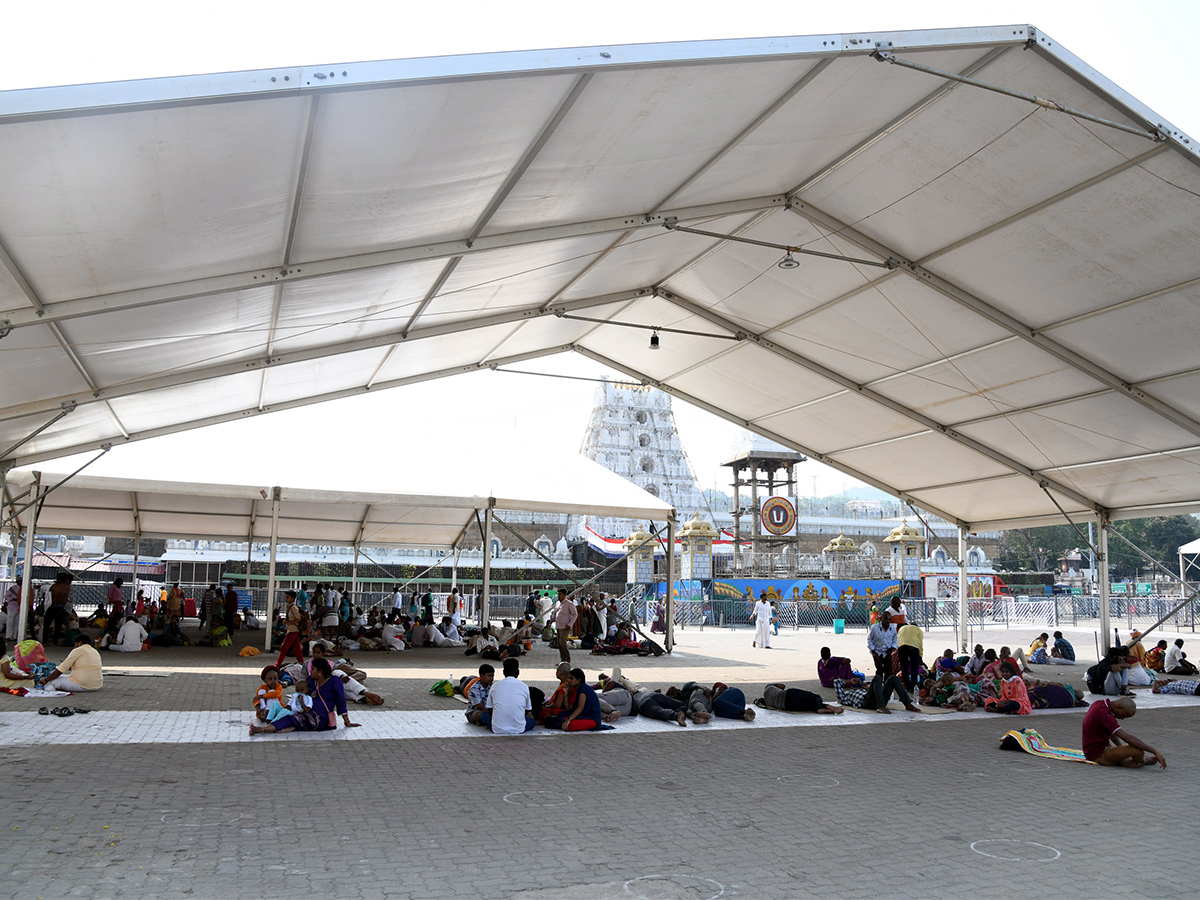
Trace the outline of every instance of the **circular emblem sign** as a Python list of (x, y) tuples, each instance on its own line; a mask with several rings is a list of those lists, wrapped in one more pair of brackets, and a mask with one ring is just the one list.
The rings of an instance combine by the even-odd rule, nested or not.
[(795, 509), (788, 499), (781, 497), (771, 497), (764, 502), (761, 509), (761, 521), (764, 528), (773, 535), (783, 535), (792, 531), (796, 524), (797, 518)]

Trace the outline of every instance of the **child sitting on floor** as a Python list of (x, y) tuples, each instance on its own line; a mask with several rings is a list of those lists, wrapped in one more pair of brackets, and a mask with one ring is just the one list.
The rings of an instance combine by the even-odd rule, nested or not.
[(271, 701), (274, 700), (282, 705), (283, 688), (279, 681), (279, 670), (273, 664), (264, 668), (260, 674), (263, 681), (255, 695), (254, 703), (256, 717), (261, 721), (267, 721)]

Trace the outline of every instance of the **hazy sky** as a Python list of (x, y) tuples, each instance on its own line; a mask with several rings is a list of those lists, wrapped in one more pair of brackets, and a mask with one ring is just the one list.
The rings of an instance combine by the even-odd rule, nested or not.
[[(6, 37), (0, 89), (347, 61), (585, 45), (1032, 23), (1183, 131), (1200, 136), (1200, 94), (1190, 35), (1200, 33), (1200, 2), (908, 2), (865, 0), (850, 4), (613, 1), (573, 5), (545, 2), (458, 2), (450, 4), (288, 2), (267, 4), (212, 0), (201, 5), (151, 2), (43, 3), (5, 4)], [(319, 425), (360, 448), (355, 454), (415, 467), (447, 441), (477, 445), (484, 455), (490, 446), (532, 442), (526, 458), (551, 460), (558, 454), (578, 452), (592, 405), (593, 385), (580, 381), (485, 372), (116, 448), (109, 456), (118, 463), (168, 456), (184, 461), (235, 445), (239, 454), (270, 455), (297, 443), (280, 439), (310, 433)], [(676, 418), (702, 487), (729, 488), (721, 464), (737, 437), (737, 428), (676, 401)], [(801, 467), (802, 492), (833, 493), (855, 482), (814, 462)], [(521, 368), (591, 378), (605, 370), (582, 358), (562, 354)]]

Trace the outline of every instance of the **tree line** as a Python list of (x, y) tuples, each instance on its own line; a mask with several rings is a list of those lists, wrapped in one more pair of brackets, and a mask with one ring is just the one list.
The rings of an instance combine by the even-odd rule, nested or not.
[[(1060, 557), (1072, 549), (1079, 549), (1085, 566), (1088, 557), (1087, 524), (1079, 525), (1082, 535), (1068, 524), (1034, 528), (1010, 529), (1001, 533), (998, 568), (1009, 571), (1027, 571), (1044, 572), (1054, 570)], [(1178, 573), (1178, 547), (1200, 537), (1200, 523), (1193, 516), (1173, 516), (1126, 520), (1113, 523), (1110, 529), (1121, 534), (1171, 571)], [(1120, 539), (1109, 536), (1109, 571), (1112, 578), (1136, 578), (1150, 564)], [(1098, 535), (1093, 528), (1093, 542), (1098, 541)]]

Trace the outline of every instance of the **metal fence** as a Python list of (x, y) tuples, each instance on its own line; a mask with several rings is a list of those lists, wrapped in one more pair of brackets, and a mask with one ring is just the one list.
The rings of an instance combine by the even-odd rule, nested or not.
[[(1099, 625), (1099, 598), (1083, 596), (1034, 597), (1024, 600), (1005, 597), (968, 600), (967, 623), (973, 629), (1029, 627), (1052, 627), (1056, 625), (1095, 627)], [(780, 628), (806, 628), (833, 627), (839, 619), (845, 629), (864, 629), (870, 626), (870, 609), (865, 603), (823, 604), (819, 601), (784, 601), (776, 601), (776, 613)], [(676, 626), (752, 627), (752, 605), (742, 600), (682, 600), (675, 604)], [(1151, 625), (1172, 610), (1182, 599), (1177, 595), (1146, 595), (1135, 597), (1109, 597), (1110, 622), (1114, 627), (1125, 626), (1128, 630)], [(958, 627), (959, 611), (957, 599), (907, 599), (905, 603), (908, 620), (925, 630)], [(1200, 599), (1187, 605), (1160, 626), (1167, 631), (1195, 630)], [(636, 604), (639, 621), (647, 623), (653, 620), (655, 602), (651, 599)]]
[[(1028, 603), (1037, 607), (1038, 617), (1031, 619), (1022, 599), (1001, 597), (968, 600), (967, 624), (975, 629), (1065, 625), (1095, 627), (1099, 624), (1100, 599), (1095, 596), (1028, 596)], [(865, 602), (775, 601), (779, 628), (833, 627), (839, 619), (848, 630), (870, 626), (870, 607)], [(678, 627), (752, 627), (752, 605), (741, 599), (699, 600), (680, 600), (675, 603), (675, 620)], [(1112, 627), (1148, 627), (1172, 610), (1182, 599), (1176, 594), (1148, 594), (1131, 596), (1119, 595), (1109, 597), (1109, 616)], [(958, 599), (907, 599), (907, 619), (923, 629), (958, 627)], [(81, 617), (89, 615), (107, 598), (109, 584), (74, 582), (70, 602)], [(523, 615), (528, 592), (491, 594), (488, 618), (516, 620)], [(616, 600), (623, 616), (632, 612), (638, 623), (646, 626), (653, 621), (657, 602), (653, 597), (632, 600), (632, 592)], [(1196, 630), (1200, 599), (1187, 605), (1162, 624), (1166, 631)], [(392, 608), (392, 592), (362, 592), (352, 597), (352, 603), (365, 611)], [(267, 588), (250, 589), (252, 611), (263, 617), (267, 608)], [(464, 598), (462, 614), (467, 622), (479, 619), (478, 598), (467, 594)], [(208, 584), (181, 584), (185, 596), (200, 601)], [(435, 615), (445, 614), (447, 593), (434, 594)], [(275, 607), (280, 610), (285, 603), (283, 590), (276, 590)], [(127, 583), (123, 590), (126, 606), (132, 602), (132, 588)], [(0, 597), (6, 592), (12, 581), (0, 581)], [(543, 615), (551, 604), (553, 598), (542, 598)], [(158, 600), (157, 587), (150, 599)]]

